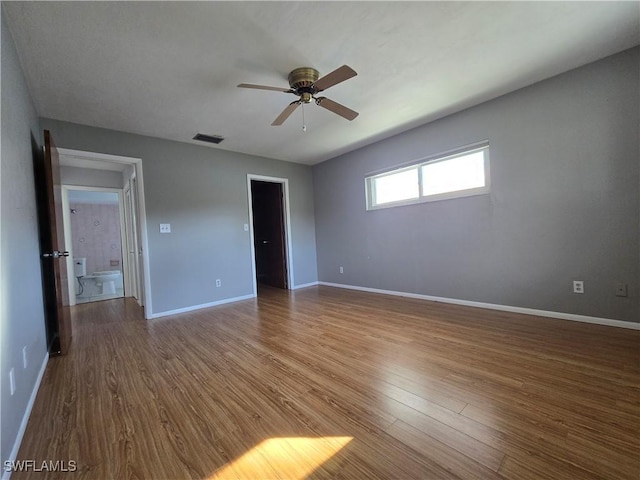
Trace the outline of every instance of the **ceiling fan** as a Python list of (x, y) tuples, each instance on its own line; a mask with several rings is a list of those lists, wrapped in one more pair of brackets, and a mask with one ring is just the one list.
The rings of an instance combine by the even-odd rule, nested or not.
[(280, 126), (301, 104), (307, 104), (314, 100), (316, 104), (351, 121), (357, 117), (359, 113), (325, 97), (316, 97), (316, 94), (357, 75), (355, 71), (346, 64), (320, 78), (317, 70), (310, 67), (299, 67), (289, 73), (288, 78), (290, 88), (273, 87), (260, 85), (241, 83), (237, 87), (245, 88), (276, 91), (293, 94), (300, 97), (288, 105), (273, 122), (271, 126)]

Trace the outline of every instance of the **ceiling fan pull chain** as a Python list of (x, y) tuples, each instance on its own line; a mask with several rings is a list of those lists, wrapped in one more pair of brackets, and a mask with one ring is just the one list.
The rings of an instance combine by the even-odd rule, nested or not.
[(304, 107), (304, 103), (302, 103), (302, 131), (305, 132), (307, 131), (307, 129), (305, 121)]

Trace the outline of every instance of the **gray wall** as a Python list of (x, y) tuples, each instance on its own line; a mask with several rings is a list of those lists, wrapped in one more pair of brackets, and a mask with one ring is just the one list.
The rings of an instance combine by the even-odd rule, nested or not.
[[(51, 130), (57, 145), (64, 148), (142, 158), (148, 232), (153, 314), (251, 294), (252, 282), (249, 232), (243, 231), (243, 225), (249, 222), (247, 173), (289, 178), (293, 261), (295, 286), (317, 281), (317, 267), (315, 251), (315, 231), (311, 167), (200, 146), (45, 119), (41, 119), (42, 128)], [(172, 234), (159, 234), (159, 223), (171, 223)], [(214, 281), (222, 279), (222, 287), (216, 289)]]
[[(313, 167), (319, 277), (320, 281), (630, 321), (639, 321), (639, 220), (639, 50), (635, 48), (328, 161)], [(486, 195), (371, 211), (365, 211), (365, 175), (369, 172), (421, 158), (485, 139), (489, 139), (492, 191)], [(615, 285), (620, 282), (629, 284), (629, 298), (615, 297)], [(572, 294), (572, 280), (585, 280), (585, 295)], [(339, 274), (339, 265), (344, 266), (344, 275)]]
[[(40, 369), (46, 354), (44, 313), (39, 255), (38, 232), (31, 144), (31, 136), (41, 145), (41, 136), (37, 116), (22, 72), (13, 41), (2, 10), (1, 29), (1, 175), (0, 280), (0, 355), (1, 429), (0, 450), (2, 462), (9, 458)], [(16, 392), (11, 397), (9, 387), (9, 370), (15, 368)], [(23, 368), (22, 347), (27, 346), (27, 369)]]
[(61, 166), (61, 183), (66, 185), (83, 186), (90, 186), (104, 188), (111, 188), (122, 189), (125, 183), (122, 172), (77, 167)]

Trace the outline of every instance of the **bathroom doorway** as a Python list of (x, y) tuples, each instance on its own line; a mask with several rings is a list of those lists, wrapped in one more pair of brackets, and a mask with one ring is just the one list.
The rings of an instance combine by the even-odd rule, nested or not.
[[(142, 159), (102, 153), (59, 148), (63, 194), (63, 203), (66, 198), (66, 188), (96, 190), (104, 188), (119, 192), (129, 191), (130, 202), (123, 204), (130, 209), (127, 214), (131, 221), (128, 228), (132, 231), (133, 241), (129, 244), (123, 244), (124, 296), (133, 298), (144, 310), (145, 319), (153, 318), (153, 309), (150, 288), (150, 278), (146, 213)], [(65, 226), (65, 236), (69, 234), (69, 210), (68, 205), (63, 210)], [(69, 290), (73, 292), (77, 284), (76, 279), (69, 275)], [(74, 270), (73, 258), (69, 257), (67, 261), (69, 272)], [(70, 304), (75, 306), (75, 295), (71, 295)], [(127, 232), (127, 226), (121, 230)], [(121, 198), (120, 205), (125, 201)]]
[(75, 294), (75, 304), (118, 298), (125, 296), (126, 263), (127, 259), (123, 252), (125, 241), (124, 215), (122, 190), (109, 188), (67, 186), (63, 188), (68, 221), (65, 228), (69, 243), (73, 266), (71, 272), (74, 282), (74, 287), (69, 294)]

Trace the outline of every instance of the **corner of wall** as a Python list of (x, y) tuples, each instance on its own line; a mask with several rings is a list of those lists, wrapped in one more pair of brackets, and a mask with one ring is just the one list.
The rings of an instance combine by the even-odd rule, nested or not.
[(35, 396), (43, 370), (42, 358), (46, 353), (46, 340), (42, 291), (33, 159), (43, 144), (39, 121), (8, 25), (2, 9), (1, 22), (1, 129), (2, 134), (0, 196), (2, 222), (0, 228), (0, 379), (5, 386), (10, 370), (14, 369), (15, 389), (12, 395), (7, 387), (0, 390), (2, 438), (0, 453), (3, 461), (10, 458), (12, 449), (16, 451), (19, 445), (21, 424), (29, 414), (31, 399)]

